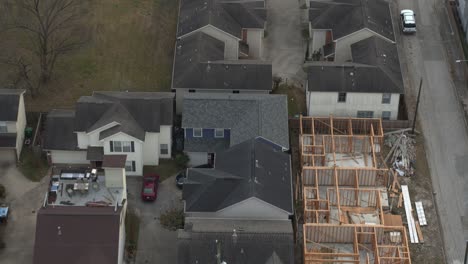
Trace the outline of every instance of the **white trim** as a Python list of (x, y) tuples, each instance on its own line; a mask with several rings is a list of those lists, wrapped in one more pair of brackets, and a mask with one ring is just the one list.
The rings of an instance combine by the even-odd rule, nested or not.
[(210, 27), (211, 27), (221, 32), (234, 38), (238, 40), (242, 40), (241, 39), (233, 35), (218, 28), (210, 24), (208, 24), (204, 26), (192, 31), (178, 37), (180, 39), (181, 39), (197, 32), (205, 28)]
[(242, 203), (245, 203), (246, 201), (253, 200), (259, 201), (259, 202), (271, 207), (272, 207), (289, 215), (291, 215), (294, 213), (292, 212), (288, 212), (283, 209), (278, 207), (263, 200), (253, 196), (248, 198), (231, 205), (223, 208), (223, 209), (213, 212), (214, 213), (220, 213), (233, 207), (237, 206)]
[(105, 130), (112, 127), (116, 125), (121, 125), (121, 124), (115, 121), (113, 121), (109, 123), (95, 129), (91, 131), (87, 132), (86, 131), (84, 132), (88, 135), (94, 132), (103, 129), (101, 130)]
[[(356, 31), (344, 36), (337, 39), (334, 39), (333, 42), (338, 42), (338, 41), (363, 31), (366, 30), (394, 44), (395, 42), (374, 31), (369, 29), (370, 28), (365, 27), (361, 29), (357, 31)], [(332, 33), (333, 35), (333, 30)], [(393, 28), (393, 25), (392, 26)]]
[(101, 142), (111, 137), (118, 135), (125, 135), (134, 139), (139, 142), (143, 143), (144, 141), (141, 140), (134, 137), (123, 132), (118, 132), (118, 133), (111, 135), (108, 136), (104, 138), (99, 140)]
[[(214, 138), (224, 138), (225, 134), (224, 136), (224, 129), (222, 128), (214, 128)], [(222, 136), (216, 136), (216, 132), (218, 131), (222, 131)]]
[[(192, 137), (197, 138), (199, 138), (203, 137), (203, 128), (192, 128)], [(195, 129), (200, 129), (200, 136), (196, 136), (195, 133)]]

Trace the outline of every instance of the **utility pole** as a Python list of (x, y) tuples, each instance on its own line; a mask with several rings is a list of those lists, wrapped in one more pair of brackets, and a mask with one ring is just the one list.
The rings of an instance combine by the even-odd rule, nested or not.
[(423, 79), (421, 77), (417, 98), (416, 107), (414, 116), (413, 121), (411, 133), (414, 134), (415, 130), (415, 127), (416, 123), (417, 115), (420, 99), (421, 92)]

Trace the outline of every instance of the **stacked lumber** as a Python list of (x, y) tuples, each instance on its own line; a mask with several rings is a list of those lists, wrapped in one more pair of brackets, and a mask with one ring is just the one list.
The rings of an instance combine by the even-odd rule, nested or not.
[(414, 138), (410, 134), (406, 133), (402, 133), (398, 134), (395, 133), (386, 135), (385, 140), (386, 145), (391, 148), (385, 159), (385, 162), (390, 161), (394, 170), (401, 176), (412, 176), (414, 173), (414, 164), (416, 156), (415, 145), (416, 143)]

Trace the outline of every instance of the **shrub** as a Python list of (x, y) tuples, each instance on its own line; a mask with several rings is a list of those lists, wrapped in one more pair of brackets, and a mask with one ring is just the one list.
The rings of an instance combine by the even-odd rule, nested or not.
[(160, 222), (163, 227), (170, 230), (174, 231), (178, 229), (183, 229), (184, 227), (184, 214), (182, 210), (176, 209), (170, 209), (161, 214), (160, 218)]
[(176, 164), (179, 168), (184, 169), (186, 168), (189, 161), (189, 157), (184, 153), (181, 153), (176, 155), (175, 160)]

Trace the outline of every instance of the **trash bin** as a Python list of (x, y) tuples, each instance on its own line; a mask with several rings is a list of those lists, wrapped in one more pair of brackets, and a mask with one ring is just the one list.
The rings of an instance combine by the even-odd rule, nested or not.
[(31, 127), (27, 127), (26, 129), (25, 127), (25, 136), (26, 138), (30, 138), (34, 135), (32, 135), (33, 133), (33, 129)]

